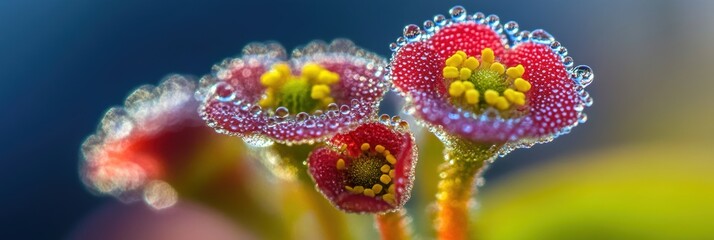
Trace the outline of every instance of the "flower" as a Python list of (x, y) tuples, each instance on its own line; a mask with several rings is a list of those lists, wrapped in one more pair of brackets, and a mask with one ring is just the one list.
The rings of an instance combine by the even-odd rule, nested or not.
[(318, 41), (311, 42), (305, 48), (293, 50), (291, 59), (287, 59), (285, 51), (279, 44), (273, 43), (262, 44), (256, 43), (246, 46), (241, 57), (227, 60), (214, 67), (213, 75), (204, 77), (201, 81), (203, 87), (197, 94), (205, 100), (200, 110), (204, 119), (219, 132), (241, 136), (251, 145), (262, 146), (268, 145), (275, 141), (286, 144), (312, 143), (328, 138), (337, 133), (347, 131), (363, 119), (368, 119), (376, 114), (379, 103), (388, 87), (383, 76), (386, 60), (374, 54), (361, 49), (348, 40), (338, 39), (329, 44)]
[(424, 30), (415, 25), (406, 25), (403, 36), (390, 46), (395, 53), (390, 63), (390, 77), (398, 91), (407, 97), (407, 112), (413, 114), (434, 131), (446, 133), (476, 142), (511, 143), (511, 148), (519, 146), (529, 146), (537, 142), (544, 142), (566, 133), (574, 126), (587, 120), (582, 108), (592, 105), (592, 99), (583, 88), (592, 82), (593, 75), (591, 69), (584, 65), (573, 67), (573, 59), (567, 55), (567, 50), (549, 34), (543, 30), (519, 31), (517, 22), (509, 22), (502, 25), (496, 15), (485, 16), (481, 12), (469, 16), (463, 7), (457, 6), (450, 10), (451, 20), (441, 15), (434, 16), (434, 21), (424, 21)]
[(346, 212), (377, 213), (397, 210), (402, 207), (409, 198), (414, 178), (414, 168), (416, 164), (417, 155), (415, 142), (406, 122), (396, 117), (390, 120), (388, 116), (382, 115), (380, 120), (362, 124), (348, 133), (335, 135), (323, 146), (318, 147), (311, 152), (308, 159), (308, 169), (321, 193), (338, 208)]
[(84, 184), (97, 193), (113, 195), (125, 201), (131, 201), (142, 199), (151, 206), (158, 209), (174, 205), (177, 200), (177, 192), (168, 182), (184, 177), (177, 174), (179, 170), (187, 166), (195, 155), (199, 146), (211, 136), (217, 136), (210, 128), (206, 127), (196, 111), (199, 105), (193, 96), (196, 88), (195, 81), (179, 75), (171, 75), (156, 87), (147, 85), (139, 88), (128, 96), (123, 107), (116, 107), (109, 109), (103, 118), (97, 131), (86, 139), (82, 146), (82, 160), (80, 164), (80, 171)]

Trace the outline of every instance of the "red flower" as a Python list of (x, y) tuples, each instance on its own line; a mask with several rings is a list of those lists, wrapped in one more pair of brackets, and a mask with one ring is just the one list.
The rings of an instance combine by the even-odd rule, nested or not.
[(211, 129), (205, 126), (196, 112), (199, 103), (194, 99), (195, 82), (178, 75), (174, 75), (169, 77), (157, 87), (149, 86), (140, 87), (128, 97), (124, 106), (112, 108), (105, 114), (96, 133), (88, 137), (82, 145), (83, 160), (80, 166), (83, 181), (89, 188), (101, 194), (109, 194), (126, 201), (142, 199), (155, 208), (164, 208), (173, 205), (177, 199), (177, 193), (167, 182), (176, 178), (177, 169), (186, 165), (185, 161), (208, 136), (215, 135)]
[(398, 120), (390, 121), (387, 115), (382, 115), (383, 122), (372, 122), (363, 124), (348, 133), (336, 135), (323, 146), (316, 148), (310, 155), (308, 159), (308, 169), (318, 188), (337, 208), (349, 212), (372, 213), (384, 212), (399, 209), (409, 199), (414, 177), (414, 169), (417, 157), (415, 142), (406, 122)]
[(246, 46), (241, 57), (227, 60), (215, 67), (213, 75), (202, 78), (203, 89), (199, 90), (199, 95), (205, 98), (201, 111), (204, 119), (220, 132), (241, 136), (254, 145), (265, 145), (275, 141), (282, 143), (311, 143), (325, 139), (337, 133), (350, 129), (362, 119), (368, 119), (375, 115), (379, 104), (388, 86), (385, 82), (383, 74), (387, 61), (376, 55), (356, 47), (349, 40), (336, 40), (328, 45), (320, 41), (313, 42), (301, 49), (294, 50), (291, 59), (287, 59), (285, 51), (279, 44), (254, 44)]
[(583, 108), (592, 104), (592, 100), (584, 89), (592, 80), (593, 74), (588, 66), (573, 67), (573, 61), (564, 47), (543, 30), (519, 31), (517, 23), (511, 22), (501, 25), (498, 17), (494, 15), (486, 17), (481, 13), (467, 15), (463, 7), (457, 6), (451, 9), (451, 20), (447, 19), (442, 15), (437, 15), (433, 21), (425, 21), (423, 30), (414, 24), (404, 28), (404, 36), (390, 46), (395, 52), (390, 64), (391, 70), (390, 77), (397, 89), (407, 97), (408, 111), (436, 130), (479, 142), (508, 142), (527, 145), (537, 142), (548, 141), (561, 134), (569, 132), (571, 128), (586, 119)]

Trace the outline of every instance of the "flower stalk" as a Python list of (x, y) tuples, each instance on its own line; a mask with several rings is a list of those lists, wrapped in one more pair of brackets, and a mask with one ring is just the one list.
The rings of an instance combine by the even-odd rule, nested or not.
[(382, 214), (375, 214), (375, 218), (376, 226), (380, 234), (381, 239), (386, 240), (407, 240), (411, 239), (411, 230), (410, 225), (411, 219), (406, 215), (406, 210), (402, 209), (394, 212), (390, 212)]
[(286, 181), (287, 188), (295, 189), (292, 194), (283, 195), (286, 207), (290, 207), (294, 202), (294, 197), (298, 197), (307, 204), (295, 210), (301, 215), (311, 211), (314, 215), (320, 227), (322, 236), (326, 239), (352, 239), (346, 226), (346, 221), (342, 213), (330, 205), (318, 192), (314, 190), (314, 184), (308, 175), (306, 165), (303, 163), (314, 146), (310, 144), (294, 145), (290, 146), (283, 144), (276, 143), (270, 146), (262, 148), (263, 154), (269, 156), (262, 158), (267, 168), (274, 172), (276, 176)]
[(496, 157), (498, 150), (502, 144), (488, 144), (471, 142), (466, 140), (453, 138), (445, 141), (446, 145), (444, 152), (446, 161), (440, 168), (440, 173), (441, 179), (438, 184), (436, 226), (439, 239), (446, 239), (453, 240), (466, 239), (474, 234), (468, 232), (469, 228), (469, 211), (472, 200), (476, 193), (476, 180), (483, 171), (488, 162)]

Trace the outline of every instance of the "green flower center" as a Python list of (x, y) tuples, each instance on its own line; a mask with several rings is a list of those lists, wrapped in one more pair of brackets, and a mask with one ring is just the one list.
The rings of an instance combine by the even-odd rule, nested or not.
[(268, 71), (261, 76), (261, 84), (266, 87), (265, 92), (258, 104), (262, 107), (275, 109), (279, 107), (287, 107), (292, 113), (307, 112), (312, 112), (324, 108), (329, 104), (334, 103), (334, 100), (331, 95), (331, 90), (330, 86), (340, 81), (340, 75), (325, 69), (320, 65), (313, 63), (309, 63), (304, 65), (300, 76), (293, 75), (289, 66), (283, 62), (273, 65), (272, 69)]

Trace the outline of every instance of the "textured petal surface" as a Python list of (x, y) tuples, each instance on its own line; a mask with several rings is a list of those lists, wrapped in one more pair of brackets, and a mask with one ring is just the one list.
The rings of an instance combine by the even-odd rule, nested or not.
[(483, 25), (472, 22), (464, 22), (466, 23), (448, 25), (438, 31), (426, 41), (413, 42), (401, 47), (392, 60), (392, 67), (391, 78), (395, 86), (403, 92), (422, 91), (435, 91), (441, 94), (445, 93), (446, 91), (441, 74), (441, 70), (445, 65), (444, 61), (456, 51), (462, 50), (471, 56), (479, 56), (482, 49), (487, 48), (493, 49), (496, 55), (502, 55), (505, 49), (501, 42), (499, 35), (488, 27)]
[(575, 109), (578, 104), (582, 104), (581, 100), (575, 90), (574, 82), (570, 79), (566, 70), (559, 56), (554, 53), (548, 46), (541, 44), (527, 43), (516, 46), (512, 51), (508, 51), (502, 60), (506, 65), (513, 66), (521, 63), (526, 69), (523, 77), (531, 82), (532, 86), (532, 90), (527, 93), (530, 109), (529, 115), (533, 120), (533, 125), (528, 128), (530, 134), (539, 135), (546, 135), (553, 134), (563, 128), (574, 124), (578, 118), (577, 112)]
[[(416, 161), (416, 147), (412, 135), (407, 130), (377, 122), (362, 124), (350, 133), (336, 135), (329, 141), (328, 146), (319, 147), (311, 153), (308, 160), (309, 171), (316, 183), (319, 190), (337, 207), (348, 212), (366, 212), (373, 213), (394, 210), (403, 205), (409, 198), (413, 182), (414, 168)], [(391, 205), (381, 199), (348, 192), (345, 188), (348, 184), (346, 173), (335, 168), (338, 159), (343, 159), (349, 167), (354, 158), (361, 153), (360, 147), (362, 143), (368, 143), (372, 146), (382, 145), (396, 157), (397, 161), (394, 167), (396, 177), (392, 180), (395, 185), (397, 204)], [(346, 151), (341, 153), (334, 149), (344, 144), (348, 147)]]
[[(546, 32), (542, 30), (518, 32), (516, 23), (508, 23), (509, 29), (504, 30), (504, 26), (498, 24), (498, 16), (489, 16), (486, 20), (482, 13), (476, 15), (450, 21), (441, 26), (431, 27), (424, 37), (397, 47), (390, 64), (390, 77), (397, 89), (407, 97), (406, 109), (434, 131), (460, 136), (474, 141), (489, 142), (508, 142), (515, 146), (525, 146), (538, 142), (548, 141), (561, 134), (566, 133), (582, 119), (582, 109), (593, 102), (583, 89), (592, 79), (592, 73), (588, 66), (582, 66), (585, 82), (578, 83), (578, 75), (572, 67), (572, 57), (566, 57), (567, 51)], [(522, 64), (526, 70), (522, 77), (531, 82), (532, 88), (526, 95), (527, 105), (514, 110), (520, 117), (502, 118), (496, 110), (487, 110), (483, 113), (476, 114), (452, 104), (446, 92), (446, 83), (442, 75), (442, 69), (445, 65), (445, 58), (459, 50), (464, 50), (468, 55), (479, 56), (484, 47), (493, 49), (497, 60), (503, 63), (506, 68)]]

